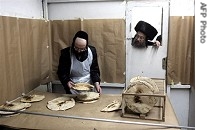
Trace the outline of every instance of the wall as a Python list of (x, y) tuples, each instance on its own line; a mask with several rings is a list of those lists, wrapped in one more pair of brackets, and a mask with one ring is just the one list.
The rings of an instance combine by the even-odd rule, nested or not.
[[(125, 16), (125, 2), (119, 1), (115, 1), (113, 2), (93, 2), (89, 3), (85, 2), (75, 2), (57, 3), (49, 3), (48, 6), (48, 18), (49, 20), (53, 20), (78, 19), (82, 18), (87, 19), (111, 19), (118, 18), (116, 19), (124, 18)], [(99, 5), (103, 5), (104, 6), (99, 6)], [(91, 3), (91, 7), (90, 5)]]
[(19, 17), (24, 18), (34, 18), (38, 19), (43, 18), (43, 17), (42, 0), (0, 0), (0, 15), (3, 16)]
[(170, 16), (194, 16), (194, 0), (170, 0)]
[[(185, 126), (189, 125), (191, 126), (195, 126), (195, 91), (192, 91), (193, 87), (192, 89), (191, 86), (187, 85), (182, 85), (176, 84), (178, 85), (173, 85), (172, 89), (170, 85), (167, 86), (167, 88), (168, 92), (167, 92), (170, 98), (170, 100), (177, 116), (180, 125), (184, 125)], [(170, 0), (170, 16), (194, 16), (194, 0)]]

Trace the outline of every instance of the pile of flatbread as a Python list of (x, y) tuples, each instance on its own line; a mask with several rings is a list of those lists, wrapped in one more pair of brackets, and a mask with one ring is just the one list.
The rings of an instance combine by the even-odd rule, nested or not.
[(96, 92), (82, 92), (78, 94), (76, 98), (77, 100), (77, 102), (88, 103), (93, 103), (97, 101), (100, 97), (100, 94)]
[(58, 97), (50, 101), (48, 101), (47, 106), (48, 109), (55, 111), (64, 111), (71, 108), (75, 106), (75, 102), (74, 98), (67, 96), (60, 96), (62, 97)]
[(76, 83), (73, 87), (73, 89), (80, 91), (89, 91), (93, 89), (94, 87), (94, 86), (88, 83)]
[[(27, 103), (17, 102), (8, 103), (8, 102), (0, 106), (0, 109), (3, 111), (0, 111), (0, 115), (3, 116), (10, 116), (14, 114), (16, 114), (18, 113), (13, 111), (17, 111), (22, 111), (30, 107), (31, 107), (31, 103)], [(12, 111), (8, 111), (11, 110), (12, 110)]]
[(115, 101), (112, 101), (112, 103), (108, 104), (106, 107), (101, 110), (101, 112), (109, 112), (121, 109), (121, 102), (117, 100), (113, 100)]
[(35, 95), (24, 95), (21, 99), (20, 101), (23, 102), (27, 103), (38, 102), (44, 99), (46, 97), (43, 95), (39, 95), (33, 94)]
[[(132, 111), (136, 113), (140, 113), (145, 114), (149, 112), (154, 106), (157, 102), (158, 101), (157, 97), (151, 96), (133, 96), (127, 95), (125, 96), (124, 97), (125, 103), (128, 108)], [(151, 79), (147, 77), (138, 76), (133, 78), (130, 81), (130, 83), (127, 90), (126, 89), (125, 93), (130, 94), (155, 94), (159, 92), (159, 90), (155, 82)]]

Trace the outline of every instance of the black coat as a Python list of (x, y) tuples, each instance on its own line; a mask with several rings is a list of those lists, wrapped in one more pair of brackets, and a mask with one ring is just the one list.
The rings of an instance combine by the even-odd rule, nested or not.
[[(71, 81), (70, 78), (70, 72), (71, 62), (70, 49), (72, 48), (68, 47), (66, 48), (65, 48), (61, 50), (61, 54), (59, 59), (59, 63), (57, 73), (59, 79), (64, 87), (64, 88), (66, 92), (66, 93), (70, 93), (69, 89), (67, 85), (68, 82)], [(90, 73), (91, 79), (93, 83), (98, 82), (100, 83), (101, 79), (100, 78), (100, 70), (98, 64), (96, 48), (92, 46), (89, 46), (90, 49), (93, 55), (93, 59), (92, 64), (90, 68)]]

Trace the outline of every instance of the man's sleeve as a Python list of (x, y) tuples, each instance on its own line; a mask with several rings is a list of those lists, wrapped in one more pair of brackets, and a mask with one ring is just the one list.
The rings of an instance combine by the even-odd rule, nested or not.
[(97, 55), (96, 48), (94, 47), (90, 47), (91, 50), (93, 55), (93, 59), (92, 64), (90, 70), (91, 78), (93, 83), (98, 82), (100, 83), (101, 79), (100, 78), (100, 68), (99, 68)]
[(65, 89), (66, 89), (67, 86), (68, 88), (67, 84), (70, 80), (70, 63), (71, 65), (70, 55), (69, 48), (67, 48), (62, 50), (61, 49), (61, 54), (59, 59), (59, 63), (57, 73), (58, 77)]

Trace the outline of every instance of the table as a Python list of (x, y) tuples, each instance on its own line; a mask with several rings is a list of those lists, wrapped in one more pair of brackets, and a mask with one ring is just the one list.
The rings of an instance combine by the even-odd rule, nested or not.
[[(166, 129), (165, 125), (166, 126), (178, 126), (178, 121), (176, 117), (175, 113), (169, 100), (167, 96), (166, 101), (165, 122), (158, 121), (154, 121), (138, 119), (134, 119), (121, 117), (121, 110), (113, 112), (101, 112), (100, 110), (104, 108), (105, 106), (109, 104), (114, 100), (122, 100), (122, 95), (118, 94), (101, 94), (100, 98), (97, 102), (89, 104), (82, 103), (78, 103), (72, 108), (65, 111), (53, 111), (49, 110), (46, 106), (47, 102), (64, 94), (53, 93), (34, 90), (27, 94), (41, 94), (45, 95), (45, 99), (39, 102), (34, 102), (31, 107), (23, 112), (35, 113), (34, 114), (22, 113), (14, 116), (8, 117), (0, 117), (0, 125), (1, 125), (13, 128), (37, 129), (59, 129), (66, 130), (64, 129), (79, 130), (108, 130), (106, 129), (113, 130), (140, 130), (153, 129), (157, 130), (162, 129)], [(177, 129), (181, 129), (174, 127), (169, 130)], [(147, 123), (150, 125), (145, 125)], [(150, 124), (155, 124), (154, 126)]]

